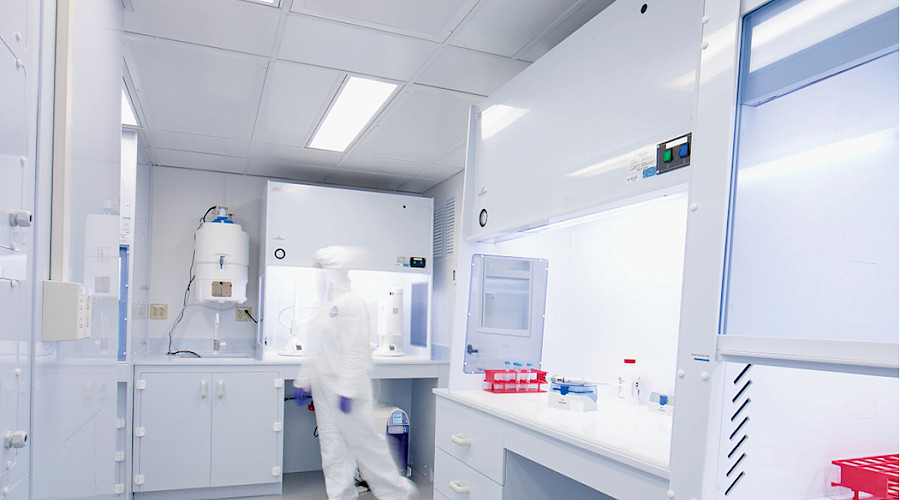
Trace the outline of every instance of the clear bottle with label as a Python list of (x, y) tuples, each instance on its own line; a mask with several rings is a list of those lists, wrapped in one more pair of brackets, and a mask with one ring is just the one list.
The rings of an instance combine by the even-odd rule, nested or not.
[(617, 391), (617, 398), (629, 404), (636, 405), (640, 403), (640, 378), (636, 364), (636, 360), (631, 358), (626, 358), (621, 368), (621, 372), (618, 378)]

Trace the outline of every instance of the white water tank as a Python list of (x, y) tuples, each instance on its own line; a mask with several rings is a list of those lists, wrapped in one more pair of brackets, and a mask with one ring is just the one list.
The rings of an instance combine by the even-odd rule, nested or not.
[(214, 222), (204, 222), (195, 234), (195, 279), (193, 287), (197, 290), (197, 298), (203, 302), (228, 303), (240, 304), (246, 301), (246, 287), (248, 279), (249, 249), (249, 235), (237, 224), (233, 223), (226, 209), (220, 209)]

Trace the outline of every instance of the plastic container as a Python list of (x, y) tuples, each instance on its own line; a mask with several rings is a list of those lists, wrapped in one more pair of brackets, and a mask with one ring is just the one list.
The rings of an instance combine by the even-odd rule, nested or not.
[(631, 405), (637, 405), (640, 401), (640, 394), (641, 386), (635, 359), (626, 358), (621, 369), (621, 373), (618, 378), (617, 391), (617, 398)]

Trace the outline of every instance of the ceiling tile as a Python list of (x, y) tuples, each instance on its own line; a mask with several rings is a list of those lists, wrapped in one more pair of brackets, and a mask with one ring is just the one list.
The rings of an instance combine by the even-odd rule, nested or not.
[(157, 148), (189, 151), (246, 158), (250, 144), (249, 140), (227, 139), (216, 137), (154, 129), (149, 129), (149, 146)]
[(440, 181), (414, 178), (415, 179), (409, 179), (401, 185), (397, 187), (398, 191), (421, 194), (440, 183)]
[(343, 186), (382, 190), (395, 190), (402, 184), (407, 181), (407, 177), (377, 174), (368, 172), (361, 172), (350, 170), (336, 169), (331, 171), (325, 181), (325, 183)]
[(429, 165), (424, 163), (359, 155), (350, 155), (340, 163), (340, 169), (347, 169), (365, 172), (379, 173), (393, 175), (400, 175), (408, 177), (413, 177)]
[(378, 157), (430, 163), (445, 155), (465, 140), (468, 119), (469, 107), (477, 103), (480, 99), (460, 93), (410, 85), (390, 107), (383, 119), (362, 138), (354, 149), (353, 153)]
[(441, 52), (416, 79), (416, 83), (465, 92), (486, 96), (490, 94), (528, 66), (528, 63), (484, 53), (453, 47), (444, 47)]
[(323, 183), (333, 169), (304, 166), (283, 164), (267, 164), (263, 165), (252, 166), (248, 174), (261, 176), (305, 183)]
[(344, 0), (337, 2), (333, 0), (294, 0), (291, 11), (357, 24), (365, 25), (388, 31), (416, 36), (435, 41), (443, 41), (479, 0), (419, 0), (412, 2), (405, 0)]
[(257, 165), (261, 166), (270, 165), (301, 166), (320, 167), (332, 168), (337, 166), (343, 157), (342, 153), (298, 147), (269, 144), (254, 142), (251, 147), (250, 157), (251, 161), (251, 170), (255, 169)]
[(521, 53), (518, 58), (526, 61), (533, 62), (543, 55), (586, 23), (611, 4), (614, 0), (588, 0), (584, 5), (552, 29), (539, 39), (534, 41), (531, 46)]
[(261, 111), (254, 130), (253, 141), (293, 146), (305, 146), (316, 125), (318, 117), (323, 114), (344, 76), (342, 72), (281, 61), (272, 64), (269, 77), (269, 84), (262, 102)]
[(262, 58), (180, 43), (148, 38), (138, 35), (128, 35), (126, 39), (126, 58), (134, 82), (137, 98), (141, 103), (147, 127), (226, 138), (249, 139), (265, 76), (266, 60)]
[(438, 159), (436, 163), (446, 166), (450, 166), (457, 169), (461, 169), (465, 167), (466, 148), (466, 144), (464, 143), (443, 157)]
[(417, 178), (432, 180), (439, 182), (444, 180), (460, 172), (462, 168), (451, 167), (440, 165), (430, 165), (418, 174)]
[(166, 166), (234, 173), (244, 173), (246, 169), (247, 160), (243, 158), (185, 151), (173, 150), (157, 148), (149, 148), (156, 160), (154, 163), (160, 166)]
[(288, 20), (278, 56), (280, 58), (329, 68), (404, 81), (408, 81), (427, 61), (439, 46), (432, 42), (378, 31), (371, 29), (303, 16), (291, 15)]
[(554, 1), (540, 0), (492, 0), (487, 2), (480, 2), (459, 29), (455, 31), (449, 42), (454, 45), (505, 56), (512, 57), (577, 4), (580, 0), (558, 0)]
[(232, 50), (267, 56), (272, 53), (280, 14), (280, 9), (239, 0), (131, 0), (134, 10), (124, 14), (124, 26), (126, 31)]

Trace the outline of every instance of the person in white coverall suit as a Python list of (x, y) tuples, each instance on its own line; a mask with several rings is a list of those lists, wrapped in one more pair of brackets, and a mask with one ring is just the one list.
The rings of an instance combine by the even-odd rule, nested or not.
[(314, 253), (314, 266), (322, 268), (322, 304), (310, 326), (310, 349), (314, 359), (309, 367), (303, 367), (295, 382), (295, 394), (301, 398), (311, 391), (314, 402), (327, 496), (329, 500), (357, 499), (358, 495), (355, 480), (356, 467), (378, 500), (405, 500), (413, 497), (414, 489), (411, 482), (399, 475), (390, 455), (384, 435), (377, 432), (373, 424), (371, 374), (373, 365), (370, 344), (370, 326), (368, 309), (363, 299), (350, 292), (349, 266), (354, 260), (353, 250), (341, 247), (327, 247)]

